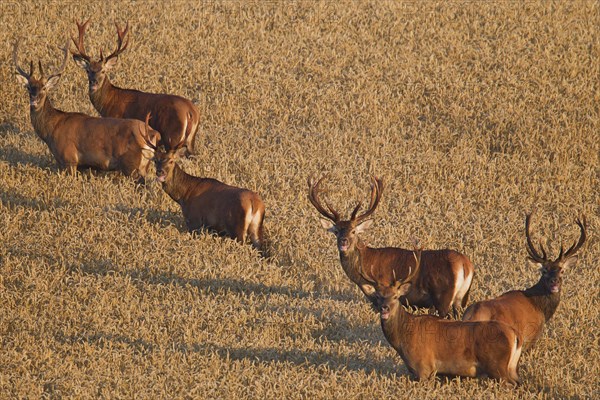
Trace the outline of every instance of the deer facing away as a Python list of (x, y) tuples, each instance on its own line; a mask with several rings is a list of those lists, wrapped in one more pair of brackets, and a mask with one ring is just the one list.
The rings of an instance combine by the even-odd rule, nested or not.
[(196, 135), (199, 125), (199, 113), (193, 102), (177, 95), (148, 93), (135, 90), (114, 87), (106, 73), (114, 67), (120, 54), (127, 48), (128, 42), (122, 43), (128, 31), (128, 25), (122, 31), (117, 24), (117, 47), (114, 52), (104, 57), (101, 50), (99, 59), (95, 61), (87, 54), (84, 45), (84, 36), (86, 28), (89, 23), (89, 18), (85, 23), (77, 24), (79, 34), (78, 39), (72, 39), (77, 49), (72, 55), (77, 65), (86, 71), (89, 85), (89, 98), (96, 109), (103, 117), (124, 118), (131, 118), (143, 121), (149, 112), (153, 115), (151, 127), (161, 133), (161, 142), (168, 150), (176, 146), (179, 142), (184, 141), (186, 145), (185, 149), (188, 154), (193, 153)]
[(504, 322), (518, 331), (524, 340), (524, 350), (531, 348), (542, 333), (544, 325), (554, 314), (559, 304), (561, 290), (563, 270), (571, 268), (575, 265), (578, 257), (576, 253), (586, 241), (586, 230), (585, 219), (575, 221), (580, 230), (579, 240), (575, 243), (564, 253), (562, 246), (559, 255), (555, 260), (549, 258), (544, 247), (540, 245), (541, 253), (537, 251), (530, 237), (530, 227), (531, 213), (525, 219), (525, 230), (529, 259), (539, 265), (541, 274), (539, 281), (533, 286), (527, 289), (510, 291), (494, 299), (474, 303), (468, 307), (463, 316), (464, 321), (476, 321), (495, 320)]
[(227, 185), (215, 179), (198, 177), (187, 174), (176, 162), (178, 154), (185, 147), (185, 142), (181, 142), (172, 149), (164, 151), (147, 141), (147, 145), (153, 148), (155, 152), (153, 159), (156, 169), (157, 180), (161, 182), (163, 190), (176, 202), (180, 205), (188, 230), (193, 231), (205, 228), (243, 243), (249, 238), (253, 246), (264, 256), (269, 256), (265, 244), (263, 223), (265, 214), (265, 205), (258, 194), (250, 190)]
[[(63, 50), (64, 60), (58, 71), (45, 78), (41, 62), (38, 62), (40, 75), (39, 79), (33, 76), (33, 64), (31, 60), (29, 74), (20, 68), (17, 61), (18, 48), (20, 40), (16, 40), (13, 51), (13, 60), (19, 81), (28, 90), (30, 101), (30, 115), (32, 124), (37, 134), (48, 146), (60, 168), (69, 169), (72, 173), (78, 167), (88, 167), (103, 170), (118, 170), (128, 176), (133, 176), (142, 181), (147, 173), (149, 162), (143, 153), (150, 157), (154, 150), (146, 144), (142, 134), (144, 123), (138, 120), (91, 117), (80, 113), (64, 112), (53, 107), (46, 94), (57, 84), (66, 65), (68, 53), (68, 41)], [(154, 144), (159, 140), (160, 134), (152, 129), (146, 136), (149, 143)]]
[(437, 374), (471, 377), (486, 375), (492, 378), (506, 381), (512, 384), (519, 384), (519, 378), (517, 369), (523, 343), (517, 332), (509, 326), (497, 321), (466, 322), (449, 320), (430, 315), (413, 315), (406, 311), (400, 303), (400, 298), (410, 291), (411, 282), (418, 276), (421, 254), (420, 250), (416, 250), (414, 256), (416, 267), (405, 279), (393, 282), (389, 285), (380, 283), (362, 271), (363, 278), (374, 286), (380, 318), (382, 330), (387, 340), (398, 353), (411, 373), (420, 380), (433, 378)]
[[(408, 275), (408, 271), (415, 268), (414, 259), (412, 251), (396, 247), (372, 248), (363, 243), (359, 235), (370, 227), (373, 222), (370, 218), (380, 201), (383, 189), (382, 181), (372, 176), (371, 200), (367, 211), (359, 215), (360, 203), (353, 209), (349, 220), (343, 220), (338, 212), (326, 202), (324, 207), (319, 196), (321, 182), (323, 178), (316, 182), (309, 178), (308, 184), (309, 188), (308, 197), (310, 201), (320, 214), (327, 219), (321, 219), (322, 226), (336, 236), (341, 265), (346, 274), (361, 290), (374, 305), (376, 301), (374, 285), (363, 278), (358, 271), (364, 270), (381, 282), (389, 283)], [(422, 307), (434, 307), (440, 316), (446, 316), (452, 308), (455, 317), (457, 317), (457, 308), (465, 306), (474, 273), (474, 268), (468, 257), (456, 251), (446, 249), (422, 251), (423, 264), (410, 290), (402, 298), (411, 305)]]

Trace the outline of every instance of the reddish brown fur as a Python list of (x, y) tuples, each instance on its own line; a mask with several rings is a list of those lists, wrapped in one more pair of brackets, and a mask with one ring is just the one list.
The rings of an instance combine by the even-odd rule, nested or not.
[(174, 148), (168, 151), (155, 150), (154, 160), (156, 168), (157, 178), (162, 184), (164, 191), (175, 201), (180, 205), (189, 231), (193, 231), (206, 228), (244, 243), (250, 238), (252, 245), (260, 251), (262, 255), (268, 256), (265, 244), (263, 225), (265, 210), (264, 203), (258, 194), (249, 190), (228, 185), (214, 179), (197, 177), (188, 174), (176, 164), (177, 151), (185, 145), (183, 141)]
[[(48, 146), (60, 167), (73, 171), (78, 167), (89, 167), (102, 170), (118, 170), (128, 176), (133, 175), (142, 180), (146, 176), (149, 163), (143, 154), (145, 145), (141, 135), (145, 127), (141, 121), (125, 119), (97, 118), (78, 113), (69, 113), (55, 109), (47, 97), (47, 93), (59, 80), (64, 64), (61, 71), (45, 79), (40, 65), (40, 79), (33, 78), (32, 71), (28, 74), (18, 67), (16, 59), (18, 44), (16, 42), (13, 56), (19, 79), (29, 92), (31, 122), (37, 134)], [(155, 130), (145, 133), (152, 143), (156, 143), (160, 135)], [(146, 149), (150, 158), (153, 152), (151, 149)], [(65, 47), (65, 62), (67, 54)]]
[(538, 282), (533, 286), (525, 290), (514, 290), (506, 293), (497, 298), (472, 304), (464, 313), (463, 320), (468, 321), (476, 321), (497, 320), (509, 325), (519, 332), (524, 341), (524, 350), (531, 348), (542, 333), (544, 325), (554, 314), (560, 302), (560, 292), (562, 281), (562, 269), (574, 266), (577, 259), (575, 252), (585, 243), (585, 222), (577, 221), (581, 233), (579, 241), (563, 254), (562, 248), (558, 258), (553, 261), (546, 258), (546, 251), (542, 248), (542, 256), (536, 251), (530, 239), (529, 228), (531, 214), (526, 217), (526, 234), (530, 260), (540, 265), (542, 274)]
[[(377, 305), (381, 315), (381, 324), (384, 335), (401, 357), (409, 369), (419, 380), (431, 378), (438, 374), (474, 377), (484, 374), (492, 378), (505, 380), (513, 384), (519, 383), (517, 368), (521, 350), (521, 340), (517, 332), (507, 325), (496, 321), (472, 322), (452, 321), (429, 315), (413, 316), (400, 305), (400, 297), (410, 290), (411, 279), (418, 274), (417, 269), (403, 281), (397, 281), (389, 285), (377, 281), (367, 274), (362, 275), (364, 279), (373, 283), (376, 289)], [(416, 265), (418, 270), (418, 254)]]
[(94, 61), (87, 55), (83, 46), (83, 36), (89, 20), (82, 24), (78, 24), (79, 34), (79, 40), (73, 39), (78, 51), (73, 53), (73, 58), (80, 67), (86, 70), (88, 76), (90, 100), (99, 113), (104, 117), (123, 118), (131, 118), (143, 121), (149, 112), (153, 115), (151, 126), (162, 134), (162, 142), (168, 150), (174, 148), (180, 141), (184, 140), (186, 144), (186, 152), (193, 153), (196, 135), (199, 127), (199, 113), (193, 102), (177, 95), (147, 93), (136, 90), (124, 89), (114, 86), (105, 73), (113, 67), (120, 53), (126, 49), (128, 43), (123, 44), (123, 40), (127, 33), (127, 26), (122, 32), (117, 25), (118, 41), (117, 50), (105, 58), (101, 55), (99, 61)]
[[(338, 213), (327, 205), (329, 212), (321, 205), (318, 195), (318, 186), (321, 181), (314, 183), (309, 180), (309, 199), (318, 211), (332, 222), (324, 221), (323, 226), (336, 235), (341, 264), (345, 273), (363, 292), (372, 303), (376, 301), (374, 287), (363, 279), (359, 273), (361, 269), (366, 271), (380, 282), (390, 284), (397, 279), (406, 277), (410, 268), (415, 268), (414, 259), (412, 251), (395, 247), (377, 248), (367, 247), (357, 235), (368, 228), (371, 220), (367, 219), (376, 207), (381, 196), (382, 186), (381, 181), (373, 179), (371, 205), (366, 213), (361, 216), (356, 216), (359, 205), (353, 212), (350, 220), (341, 220)], [(474, 268), (467, 256), (451, 249), (422, 251), (423, 262), (420, 273), (411, 289), (403, 299), (412, 305), (420, 307), (435, 307), (440, 316), (446, 316), (452, 307), (455, 318), (457, 314), (457, 307), (465, 307), (474, 272)], [(460, 290), (456, 292), (457, 280), (464, 276)]]

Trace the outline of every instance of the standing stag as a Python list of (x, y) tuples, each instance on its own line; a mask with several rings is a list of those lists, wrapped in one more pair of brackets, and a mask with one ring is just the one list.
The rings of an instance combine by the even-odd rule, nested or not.
[(176, 159), (179, 151), (186, 143), (182, 141), (170, 150), (163, 151), (147, 140), (147, 145), (154, 149), (154, 160), (157, 178), (165, 192), (176, 202), (180, 205), (189, 231), (195, 231), (202, 228), (206, 228), (244, 243), (249, 237), (252, 244), (263, 256), (267, 256), (263, 230), (263, 223), (265, 212), (265, 205), (258, 194), (249, 190), (228, 185), (214, 179), (197, 177), (188, 174), (176, 164)]
[[(335, 234), (342, 267), (347, 276), (357, 285), (372, 303), (376, 304), (375, 287), (361, 276), (360, 270), (367, 271), (379, 281), (389, 283), (406, 276), (411, 268), (415, 269), (414, 259), (412, 251), (394, 247), (380, 248), (372, 248), (363, 243), (358, 235), (370, 227), (373, 221), (370, 217), (375, 210), (381, 198), (383, 187), (382, 181), (372, 176), (371, 199), (368, 210), (359, 216), (360, 202), (354, 209), (349, 220), (342, 220), (339, 213), (327, 203), (325, 209), (319, 198), (319, 186), (323, 178), (315, 183), (311, 178), (308, 182), (309, 188), (308, 198), (313, 205), (326, 219), (321, 219), (322, 227)], [(465, 255), (452, 250), (445, 249), (423, 251), (423, 264), (418, 276), (410, 290), (402, 299), (411, 305), (422, 307), (435, 307), (440, 316), (446, 316), (452, 307), (454, 316), (457, 317), (457, 309), (466, 305), (474, 271), (473, 265)]]
[[(17, 60), (19, 41), (18, 39), (13, 48), (13, 57), (18, 79), (28, 91), (30, 100), (30, 115), (32, 124), (37, 134), (48, 146), (60, 168), (67, 169), (73, 172), (79, 167), (88, 167), (103, 170), (118, 170), (127, 176), (134, 175), (142, 182), (146, 175), (153, 148), (146, 145), (145, 141), (153, 145), (159, 140), (160, 136), (158, 132), (152, 130), (142, 138), (143, 122), (136, 120), (91, 117), (80, 113), (64, 112), (54, 108), (46, 94), (57, 84), (66, 65), (68, 54), (68, 41), (63, 49), (64, 59), (58, 71), (45, 78), (41, 63), (38, 62), (40, 75), (39, 79), (33, 78), (33, 62), (31, 60), (29, 74), (19, 67)], [(145, 158), (143, 153), (148, 153)]]
[(545, 323), (553, 316), (559, 304), (562, 280), (562, 270), (574, 267), (578, 257), (575, 253), (579, 250), (586, 240), (586, 233), (585, 218), (581, 221), (577, 218), (576, 223), (580, 229), (580, 239), (565, 252), (561, 245), (559, 257), (554, 260), (549, 260), (545, 248), (540, 244), (541, 255), (536, 249), (532, 242), (530, 235), (530, 225), (531, 213), (525, 219), (525, 230), (529, 259), (540, 266), (541, 277), (535, 285), (527, 289), (510, 291), (497, 298), (472, 304), (464, 313), (463, 320), (468, 321), (476, 321), (495, 320), (504, 322), (518, 331), (524, 340), (524, 349), (526, 350), (533, 346), (541, 334)]
[(149, 93), (116, 87), (110, 81), (107, 75), (108, 71), (115, 66), (119, 55), (127, 48), (128, 42), (122, 43), (128, 31), (128, 25), (122, 30), (116, 25), (118, 38), (116, 50), (105, 58), (100, 50), (100, 58), (95, 62), (87, 54), (84, 47), (84, 34), (90, 19), (82, 24), (77, 23), (79, 33), (78, 40), (72, 39), (77, 48), (77, 52), (72, 52), (74, 61), (87, 73), (89, 85), (89, 98), (96, 109), (103, 117), (124, 118), (131, 118), (143, 121), (149, 112), (153, 115), (151, 126), (162, 134), (162, 143), (168, 149), (172, 149), (179, 143), (183, 141), (186, 145), (187, 154), (193, 153), (196, 135), (199, 125), (199, 112), (192, 102), (182, 97), (174, 95)]
[(411, 373), (420, 380), (433, 378), (437, 374), (472, 377), (484, 374), (492, 378), (507, 381), (513, 384), (519, 384), (517, 368), (522, 348), (522, 341), (517, 332), (506, 324), (496, 321), (469, 322), (453, 321), (430, 315), (412, 315), (405, 310), (400, 303), (400, 298), (410, 292), (412, 285), (411, 281), (417, 277), (421, 258), (421, 250), (415, 250), (414, 256), (416, 267), (406, 278), (400, 281), (394, 281), (391, 285), (383, 284), (361, 271), (362, 278), (374, 285), (382, 330), (387, 340), (398, 353)]

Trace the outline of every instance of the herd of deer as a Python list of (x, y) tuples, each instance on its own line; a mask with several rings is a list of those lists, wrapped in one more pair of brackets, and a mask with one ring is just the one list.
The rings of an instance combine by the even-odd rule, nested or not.
[[(545, 323), (552, 317), (559, 303), (563, 269), (572, 267), (577, 259), (576, 253), (586, 241), (586, 220), (575, 220), (580, 230), (580, 239), (565, 252), (561, 246), (559, 257), (551, 260), (541, 244), (539, 253), (530, 237), (531, 214), (526, 216), (525, 229), (529, 259), (541, 267), (541, 277), (535, 285), (525, 290), (512, 290), (497, 298), (471, 304), (459, 321), (459, 310), (466, 307), (475, 269), (467, 256), (452, 250), (422, 250), (416, 243), (414, 249), (368, 247), (358, 236), (372, 225), (371, 217), (380, 202), (383, 190), (383, 182), (373, 176), (368, 210), (359, 215), (360, 203), (353, 209), (349, 220), (343, 220), (334, 208), (320, 199), (322, 177), (319, 181), (309, 179), (308, 199), (323, 217), (322, 226), (336, 236), (341, 264), (345, 273), (360, 289), (378, 312), (385, 337), (418, 379), (427, 379), (439, 374), (472, 377), (483, 375), (515, 384), (519, 383), (517, 367), (521, 352), (531, 347), (541, 335)], [(85, 52), (83, 39), (89, 20), (82, 24), (77, 23), (78, 39), (72, 39), (77, 49), (71, 52), (74, 60), (87, 73), (90, 99), (101, 118), (54, 109), (46, 93), (57, 84), (68, 60), (69, 41), (63, 49), (64, 59), (57, 71), (46, 78), (39, 61), (39, 79), (33, 77), (33, 61), (27, 74), (17, 63), (19, 40), (14, 44), (13, 57), (18, 79), (29, 92), (31, 122), (37, 134), (48, 146), (60, 167), (72, 171), (80, 167), (119, 171), (144, 182), (150, 161), (154, 162), (157, 178), (166, 193), (179, 204), (189, 231), (206, 228), (242, 242), (249, 240), (263, 255), (267, 255), (263, 234), (265, 207), (259, 195), (249, 190), (227, 185), (214, 179), (197, 177), (187, 174), (176, 162), (178, 155), (193, 154), (195, 138), (199, 125), (199, 113), (191, 101), (175, 95), (149, 93), (119, 88), (111, 84), (107, 74), (129, 42), (124, 42), (128, 29), (117, 28), (117, 47), (114, 52), (95, 61)], [(434, 308), (438, 315), (413, 315), (401, 305)], [(450, 309), (454, 319), (449, 318)]]

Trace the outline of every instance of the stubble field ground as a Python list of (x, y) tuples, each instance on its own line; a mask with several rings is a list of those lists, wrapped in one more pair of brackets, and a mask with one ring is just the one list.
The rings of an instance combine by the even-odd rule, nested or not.
[[(597, 1), (549, 2), (174, 2), (130, 1), (77, 3), (69, 1), (1, 1), (0, 58), (0, 398), (530, 398), (591, 398), (600, 396), (600, 314), (597, 228), (600, 223), (600, 7)], [(470, 300), (480, 300), (532, 285), (539, 278), (537, 269), (525, 261), (524, 214), (535, 209), (534, 238), (549, 243), (555, 256), (562, 240), (568, 246), (577, 238), (576, 216), (587, 215), (589, 238), (574, 269), (565, 272), (561, 305), (536, 348), (521, 357), (520, 372), (524, 384), (516, 389), (490, 380), (458, 379), (415, 382), (381, 333), (377, 316), (341, 270), (333, 236), (321, 228), (317, 213), (306, 199), (306, 177), (325, 175), (330, 202), (348, 213), (358, 200), (367, 201), (370, 173), (383, 177), (386, 187), (371, 230), (364, 236), (371, 245), (408, 247), (415, 236), (428, 248), (454, 248), (467, 254), (478, 268)], [(74, 19), (93, 18), (85, 43), (94, 56), (115, 46), (114, 22), (129, 21), (131, 41), (110, 78), (118, 86), (182, 95), (195, 101), (202, 115), (196, 157), (180, 163), (187, 172), (256, 190), (267, 205), (266, 225), (275, 256), (263, 261), (252, 248), (206, 234), (188, 235), (178, 207), (154, 181), (141, 188), (117, 173), (80, 173), (73, 177), (58, 170), (49, 151), (30, 126), (26, 91), (16, 81), (10, 53), (16, 36), (23, 37), (20, 60), (39, 59), (47, 66), (58, 64), (58, 45), (75, 32)], [(97, 115), (89, 101), (85, 73), (71, 59), (51, 99), (57, 108)]]

